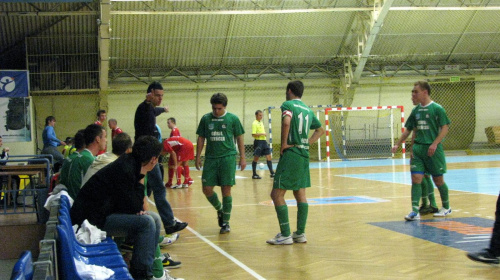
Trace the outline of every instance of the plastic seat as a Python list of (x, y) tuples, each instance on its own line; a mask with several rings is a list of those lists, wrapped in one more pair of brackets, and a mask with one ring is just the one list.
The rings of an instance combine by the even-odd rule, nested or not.
[(121, 254), (116, 244), (113, 240), (96, 244), (87, 244), (81, 243), (77, 240), (72, 228), (71, 223), (65, 214), (61, 214), (59, 217), (59, 225), (63, 226), (68, 235), (68, 237), (71, 242), (73, 247), (76, 251), (82, 255), (87, 256), (112, 255), (121, 255)]
[[(69, 248), (68, 239), (64, 240), (64, 231), (60, 225), (57, 226), (58, 236), (58, 255), (60, 266), (60, 273), (61, 279), (82, 280), (84, 279), (78, 274), (75, 263), (74, 258), (74, 252)], [(114, 280), (134, 280), (126, 267), (114, 267), (116, 268), (110, 268), (116, 273), (109, 279)], [(62, 233), (59, 238), (59, 232)]]
[(77, 274), (75, 262), (74, 260), (79, 260), (86, 264), (93, 265), (103, 266), (115, 271), (115, 278), (109, 278), (112, 279), (130, 279), (132, 278), (129, 273), (126, 265), (122, 257), (117, 255), (89, 257), (82, 256), (74, 250), (68, 237), (67, 233), (62, 225), (57, 225), (57, 243), (58, 255), (60, 258), (65, 279), (80, 279), (80, 277), (74, 278)]
[(32, 256), (31, 251), (24, 251), (21, 255), (18, 260), (15, 264), (13, 268), (10, 280), (31, 280), (33, 277), (33, 267)]

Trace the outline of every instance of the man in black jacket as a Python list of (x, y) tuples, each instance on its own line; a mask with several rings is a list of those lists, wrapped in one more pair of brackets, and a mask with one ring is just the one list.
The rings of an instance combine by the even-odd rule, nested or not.
[(157, 162), (162, 146), (157, 139), (151, 136), (139, 137), (134, 145), (132, 153), (123, 155), (116, 160), (100, 170), (86, 182), (78, 194), (71, 210), (72, 223), (80, 225), (86, 219), (92, 224), (105, 231), (108, 235), (124, 237), (134, 240), (133, 255), (131, 262), (130, 272), (134, 279), (146, 279), (152, 275), (152, 267), (155, 251), (160, 233), (160, 220), (158, 214), (144, 210), (145, 193), (144, 180), (145, 174), (153, 169)]
[[(137, 107), (134, 120), (135, 134), (136, 141), (140, 137), (145, 135), (157, 137), (158, 139), (159, 133), (156, 127), (156, 116), (169, 111), (168, 106), (163, 107), (159, 107), (162, 101), (164, 93), (162, 85), (158, 82), (152, 82), (147, 89), (147, 99)], [(181, 222), (177, 222), (174, 218), (173, 212), (170, 205), (166, 199), (166, 190), (163, 181), (159, 164), (157, 164), (148, 174), (148, 181), (147, 186), (149, 195), (152, 190), (154, 195), (154, 199), (168, 238), (170, 238), (170, 234), (174, 233), (183, 229), (187, 226), (187, 223)]]

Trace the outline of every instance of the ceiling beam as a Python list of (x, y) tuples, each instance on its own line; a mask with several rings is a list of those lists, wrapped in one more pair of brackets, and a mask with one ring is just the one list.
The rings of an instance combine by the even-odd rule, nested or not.
[(370, 29), (366, 31), (366, 34), (361, 34), (358, 46), (360, 48), (358, 53), (359, 57), (358, 63), (355, 70), (353, 74), (353, 83), (358, 83), (360, 79), (372, 48), (376, 38), (392, 5), (395, 0), (375, 0), (374, 9), (371, 13), (371, 21), (369, 24)]

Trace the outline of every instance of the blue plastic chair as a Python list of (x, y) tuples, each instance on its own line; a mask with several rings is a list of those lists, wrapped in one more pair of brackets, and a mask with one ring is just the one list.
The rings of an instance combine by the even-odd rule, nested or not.
[(32, 280), (33, 276), (33, 267), (32, 256), (31, 251), (24, 251), (21, 255), (18, 260), (15, 264), (13, 268), (10, 280)]
[(133, 280), (121, 256), (113, 256), (98, 258), (94, 258), (83, 257), (73, 250), (71, 246), (66, 233), (62, 225), (57, 225), (57, 246), (61, 273), (63, 279), (79, 280), (83, 278), (78, 274), (75, 263), (75, 258), (87, 264), (104, 266), (114, 271), (116, 273), (110, 278), (111, 280), (120, 279)]
[(63, 226), (68, 235), (68, 237), (71, 242), (73, 247), (76, 251), (82, 255), (86, 256), (105, 255), (121, 255), (121, 254), (116, 244), (114, 241), (102, 243), (94, 244), (84, 244), (79, 242), (73, 232), (73, 230), (70, 224), (67, 220), (63, 218), (64, 214), (59, 217), (59, 225)]

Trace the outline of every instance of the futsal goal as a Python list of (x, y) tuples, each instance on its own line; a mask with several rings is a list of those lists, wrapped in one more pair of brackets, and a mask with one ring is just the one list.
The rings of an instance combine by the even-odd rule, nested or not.
[[(387, 158), (396, 156), (391, 151), (393, 146), (404, 130), (404, 106), (374, 106), (372, 107), (338, 107), (325, 109), (326, 151), (326, 158), (328, 161), (338, 159), (342, 160), (357, 159)], [(405, 142), (397, 153), (401, 153), (403, 158), (405, 157)]]

